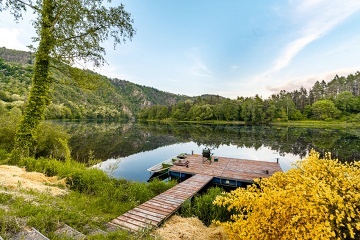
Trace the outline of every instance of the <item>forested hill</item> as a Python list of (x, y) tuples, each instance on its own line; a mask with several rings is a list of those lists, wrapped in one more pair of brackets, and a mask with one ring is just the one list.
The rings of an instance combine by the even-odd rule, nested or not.
[[(53, 64), (51, 71), (51, 76), (55, 79), (55, 83), (51, 90), (51, 101), (46, 110), (46, 119), (53, 119), (65, 118), (70, 119), (97, 119), (104, 120), (131, 119), (135, 117), (139, 110), (145, 107), (155, 105), (170, 105), (193, 98), (187, 96), (174, 94), (162, 91), (149, 87), (138, 85), (125, 80), (111, 79), (89, 71), (84, 71), (59, 64)], [(30, 86), (33, 69), (33, 55), (29, 52), (0, 48), (0, 114), (5, 111), (12, 109), (15, 111), (23, 108)]]
[[(328, 83), (323, 80), (316, 81), (310, 89), (301, 88), (290, 92), (283, 90), (265, 99), (257, 95), (253, 97), (239, 97), (235, 100), (213, 95), (207, 95), (192, 97), (165, 92), (149, 87), (138, 85), (121, 79), (110, 79), (90, 71), (81, 70), (57, 63), (53, 63), (51, 69), (51, 76), (56, 84), (52, 85), (50, 102), (45, 112), (46, 119), (86, 119), (109, 120), (132, 119), (139, 117), (145, 120), (160, 120), (164, 119), (201, 121), (208, 120), (243, 121), (254, 124), (282, 121), (307, 119), (326, 120), (339, 119), (345, 121), (360, 121), (360, 72), (343, 76), (336, 76)], [(9, 111), (21, 111), (27, 98), (33, 71), (33, 55), (29, 52), (0, 48), (0, 114)]]
[(181, 102), (170, 107), (158, 106), (154, 106), (143, 109), (139, 115), (140, 119), (149, 120), (153, 120), (172, 119), (180, 121), (211, 121), (215, 120), (226, 121), (243, 121), (249, 124), (262, 124), (276, 121), (305, 120), (309, 119), (330, 121), (335, 120), (356, 123), (360, 122), (360, 71), (345, 77), (336, 75), (330, 82), (326, 83), (324, 80), (316, 81), (310, 89), (306, 89), (302, 87), (291, 92), (283, 90), (276, 94), (271, 95), (269, 98), (265, 99), (258, 95), (251, 97), (239, 97), (234, 100), (217, 98), (213, 96), (207, 98), (203, 97), (194, 101), (189, 101)]

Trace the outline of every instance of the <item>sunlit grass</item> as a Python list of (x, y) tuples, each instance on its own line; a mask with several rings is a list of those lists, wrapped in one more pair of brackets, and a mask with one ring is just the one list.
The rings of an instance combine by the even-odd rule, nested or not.
[[(122, 179), (115, 179), (110, 177), (101, 170), (93, 168), (86, 168), (85, 165), (72, 161), (63, 162), (53, 159), (40, 159), (26, 158), (19, 164), (24, 167), (29, 171), (35, 171), (44, 173), (48, 176), (58, 176), (61, 178), (66, 178), (67, 186), (70, 190), (68, 194), (57, 196), (53, 196), (47, 193), (42, 193), (32, 190), (23, 190), (21, 184), (15, 189), (10, 189), (0, 186), (0, 235), (6, 238), (11, 235), (18, 232), (25, 226), (31, 226), (52, 239), (60, 239), (53, 234), (60, 223), (65, 223), (77, 230), (86, 234), (91, 230), (98, 229), (106, 230), (105, 224), (123, 213), (144, 202), (175, 185), (176, 183), (171, 181), (167, 182), (155, 181), (151, 183), (147, 183), (133, 182)], [(139, 233), (134, 235), (120, 230), (115, 232), (104, 235), (92, 236), (87, 239), (152, 239), (150, 233)]]
[(356, 128), (360, 126), (360, 122), (349, 122), (338, 120), (325, 121), (315, 120), (300, 120), (296, 121), (288, 121), (284, 122), (280, 121), (273, 122), (269, 125), (278, 126), (290, 126), (303, 127), (318, 128), (322, 128), (324, 127), (329, 128), (333, 127), (340, 128)]

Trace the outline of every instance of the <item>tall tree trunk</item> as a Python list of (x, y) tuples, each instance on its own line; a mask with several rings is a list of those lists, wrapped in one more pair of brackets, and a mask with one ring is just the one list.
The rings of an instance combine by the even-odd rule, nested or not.
[(34, 142), (34, 134), (39, 124), (43, 118), (45, 108), (49, 102), (49, 89), (52, 81), (49, 75), (50, 54), (54, 47), (54, 40), (52, 23), (53, 21), (53, 0), (44, 0), (41, 15), (41, 28), (39, 45), (36, 53), (35, 60), (34, 73), (28, 101), (24, 113), (23, 118), (18, 128), (15, 140), (15, 145), (12, 153), (11, 160), (15, 162), (24, 157), (27, 157), (33, 154)]

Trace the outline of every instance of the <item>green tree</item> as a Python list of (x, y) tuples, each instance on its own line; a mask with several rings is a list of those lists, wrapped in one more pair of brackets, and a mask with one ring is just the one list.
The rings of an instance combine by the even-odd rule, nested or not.
[(171, 117), (177, 120), (188, 120), (188, 118), (187, 116), (189, 111), (193, 104), (191, 101), (181, 101), (173, 107), (172, 112), (172, 113)]
[(188, 113), (188, 118), (191, 120), (201, 121), (204, 120), (210, 120), (214, 117), (213, 112), (213, 110), (210, 104), (194, 104), (190, 109)]
[(329, 119), (336, 118), (339, 116), (340, 112), (332, 101), (328, 100), (319, 100), (312, 105), (312, 114), (313, 118), (320, 120), (324, 120)]
[(275, 115), (276, 109), (276, 107), (274, 101), (271, 99), (264, 101), (265, 109), (266, 109), (265, 114), (265, 121), (268, 122), (273, 121)]
[(168, 118), (170, 114), (169, 111), (168, 107), (166, 106), (157, 106), (157, 109), (156, 118), (159, 119), (159, 120)]
[(240, 110), (240, 106), (238, 105), (236, 101), (228, 99), (227, 99), (223, 101), (222, 105), (222, 109), (224, 117), (226, 121), (239, 120)]
[(352, 93), (348, 91), (344, 91), (337, 95), (335, 99), (335, 104), (337, 108), (343, 112), (347, 113), (351, 113), (355, 107), (355, 98)]
[(0, 116), (5, 114), (7, 111), (6, 106), (4, 102), (0, 100)]
[[(37, 48), (32, 47), (35, 52), (35, 63), (31, 89), (28, 102), (24, 112), (24, 115), (16, 134), (15, 145), (12, 155), (14, 160), (32, 154), (32, 149), (34, 141), (34, 134), (39, 124), (43, 118), (45, 108), (50, 102), (49, 89), (53, 81), (49, 71), (51, 60), (57, 61), (69, 64), (73, 64), (77, 61), (91, 62), (96, 66), (104, 64), (105, 60), (103, 56), (105, 53), (105, 48), (100, 44), (111, 37), (114, 42), (114, 47), (128, 38), (131, 39), (135, 31), (132, 26), (133, 20), (122, 4), (116, 7), (105, 7), (102, 0), (89, 0), (85, 1), (77, 0), (25, 0), (21, 1), (5, 0), (0, 0), (0, 11), (9, 10), (13, 15), (16, 21), (22, 18), (23, 12), (30, 9), (37, 16), (33, 23), (37, 35), (34, 39), (38, 44)], [(108, 0), (109, 4), (112, 0)]]
[(248, 123), (257, 124), (262, 123), (265, 121), (264, 102), (257, 94), (254, 98), (246, 98), (242, 104), (241, 109), (241, 115), (245, 122)]
[[(284, 90), (280, 90), (280, 94), (271, 96), (273, 101), (274, 101), (276, 108), (276, 110), (274, 116), (275, 118), (285, 120), (283, 121), (294, 120), (298, 120), (301, 114), (297, 111), (295, 103), (292, 97), (291, 98), (291, 93), (288, 93)], [(296, 94), (300, 95), (300, 92)]]

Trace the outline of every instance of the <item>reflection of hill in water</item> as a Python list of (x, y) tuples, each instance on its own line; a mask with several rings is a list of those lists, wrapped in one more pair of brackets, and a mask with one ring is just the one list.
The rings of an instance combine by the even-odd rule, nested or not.
[(355, 160), (360, 159), (360, 132), (356, 129), (347, 130), (337, 129), (322, 129), (287, 127), (249, 126), (213, 125), (185, 124), (134, 124), (130, 123), (122, 124), (112, 123), (108, 124), (104, 123), (100, 124), (92, 123), (69, 123), (64, 124), (72, 135), (70, 142), (73, 158), (83, 161), (88, 158), (89, 152), (93, 151), (94, 157), (103, 160), (111, 158), (124, 157), (141, 152), (148, 151), (161, 147), (177, 143), (193, 141), (199, 145), (204, 145), (213, 147), (217, 147), (221, 145), (234, 145), (240, 148), (244, 147), (257, 149), (263, 146), (267, 147), (281, 154), (291, 153), (302, 157), (306, 156), (309, 150), (313, 148), (321, 153), (328, 152), (332, 152), (333, 157), (345, 160)]
[(66, 127), (72, 136), (69, 142), (72, 152), (73, 158), (85, 162), (89, 155), (90, 151), (92, 151), (93, 156), (97, 159), (105, 160), (111, 158), (125, 157), (140, 152), (147, 151), (171, 144), (181, 142), (170, 134), (160, 134), (149, 131), (136, 124), (120, 124), (110, 123), (112, 124), (104, 123), (100, 124), (94, 123), (75, 123), (77, 124), (70, 123)]

